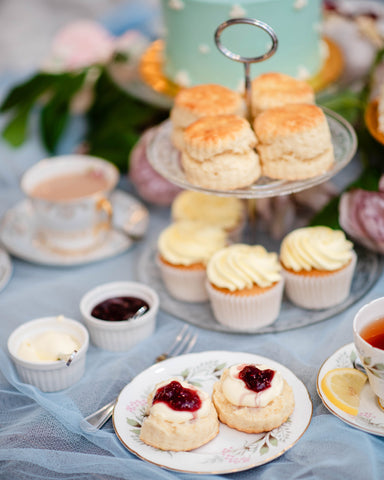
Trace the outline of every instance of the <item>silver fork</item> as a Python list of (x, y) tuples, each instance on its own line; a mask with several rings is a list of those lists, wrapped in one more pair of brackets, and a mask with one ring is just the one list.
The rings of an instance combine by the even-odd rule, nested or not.
[[(187, 353), (191, 351), (195, 344), (198, 336), (189, 331), (189, 328), (186, 324), (177, 335), (170, 348), (155, 359), (154, 363), (160, 362), (168, 358)], [(87, 424), (97, 429), (101, 429), (103, 426), (109, 419), (112, 415), (116, 400), (116, 399), (113, 400), (85, 418), (82, 424), (83, 429), (87, 430)]]

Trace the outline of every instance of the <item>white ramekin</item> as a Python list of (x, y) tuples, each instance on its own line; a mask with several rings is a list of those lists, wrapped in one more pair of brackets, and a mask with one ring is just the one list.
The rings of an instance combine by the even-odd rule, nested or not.
[[(151, 288), (144, 284), (136, 282), (111, 282), (99, 286), (86, 293), (82, 298), (80, 304), (80, 310), (90, 334), (91, 340), (96, 346), (106, 350), (115, 351), (125, 351), (132, 347), (142, 340), (148, 337), (154, 332), (159, 305), (159, 299), (157, 293)], [(135, 296), (142, 299), (147, 302), (150, 308), (146, 313), (136, 319), (120, 321), (107, 321), (95, 318), (91, 314), (92, 309), (99, 303), (107, 299), (121, 296)]]
[[(8, 349), (10, 356), (14, 363), (19, 376), (23, 382), (32, 384), (45, 392), (52, 392), (62, 390), (76, 383), (84, 374), (85, 368), (86, 353), (88, 349), (89, 341), (89, 335), (87, 329), (79, 322), (60, 315), (56, 316), (46, 317), (29, 321), (15, 329), (8, 339)], [(38, 362), (28, 361), (19, 357), (17, 353), (21, 342), (46, 331), (57, 331), (64, 332), (72, 336), (80, 344), (80, 348), (68, 367), (64, 360)]]

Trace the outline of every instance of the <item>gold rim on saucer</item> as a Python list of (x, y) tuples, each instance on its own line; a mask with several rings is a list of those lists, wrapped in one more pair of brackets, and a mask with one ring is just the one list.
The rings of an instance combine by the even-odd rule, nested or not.
[(371, 135), (380, 143), (384, 145), (384, 134), (378, 130), (378, 99), (370, 101), (365, 111), (364, 118), (367, 128)]
[[(142, 55), (139, 67), (139, 72), (143, 81), (156, 92), (166, 95), (173, 98), (182, 87), (173, 82), (166, 77), (163, 72), (163, 61), (164, 41), (159, 39), (153, 42)], [(308, 81), (315, 91), (320, 91), (339, 78), (344, 68), (344, 59), (340, 48), (330, 39), (323, 37), (327, 45), (329, 54), (325, 60), (321, 69), (317, 74)]]

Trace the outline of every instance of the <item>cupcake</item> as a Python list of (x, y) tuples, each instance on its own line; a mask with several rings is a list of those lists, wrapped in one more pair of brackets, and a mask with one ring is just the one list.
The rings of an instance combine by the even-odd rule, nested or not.
[(281, 267), (276, 253), (268, 253), (264, 247), (258, 245), (254, 246), (242, 244), (235, 244), (224, 248), (215, 253), (209, 261), (207, 267), (207, 289), (214, 316), (218, 322), (236, 330), (256, 330), (274, 322), (278, 316), (280, 309), (283, 291), (284, 281), (280, 273)]
[(228, 115), (233, 114), (243, 116), (245, 115), (245, 103), (243, 98), (240, 94), (220, 85), (214, 84), (204, 84), (180, 90), (176, 96), (170, 113), (170, 117), (172, 125), (171, 137), (172, 141), (176, 148), (182, 150), (184, 145), (183, 138), (184, 131), (190, 124), (203, 117), (210, 115)]
[(177, 195), (171, 206), (171, 216), (174, 221), (185, 220), (199, 221), (209, 225), (221, 227), (227, 232), (232, 241), (237, 241), (239, 240), (246, 221), (246, 208), (244, 202), (240, 199), (236, 197), (222, 197), (189, 190), (184, 190)]
[(295, 404), (294, 395), (292, 389), (279, 372), (261, 364), (238, 364), (225, 369), (219, 381), (215, 383), (213, 389), (212, 400), (218, 413), (221, 422), (237, 430), (248, 433), (259, 433), (269, 431), (282, 425), (293, 412)]
[(321, 309), (331, 307), (340, 303), (348, 297), (355, 267), (357, 258), (352, 242), (347, 240), (343, 231), (323, 226), (299, 228), (289, 233), (282, 241), (280, 253), (280, 261), (283, 268), (282, 272), (285, 279), (285, 291), (289, 300), (297, 306), (309, 309)]
[(180, 451), (189, 451), (199, 447), (213, 439), (219, 433), (219, 423), (216, 411), (208, 394), (199, 388), (176, 378), (172, 378), (166, 381), (158, 383), (148, 398), (146, 413), (140, 432), (140, 439), (145, 443), (161, 450)]
[(191, 302), (202, 302), (208, 299), (205, 285), (206, 275), (206, 266), (211, 256), (218, 250), (224, 247), (227, 242), (226, 232), (220, 227), (207, 225), (203, 223), (194, 221), (181, 221), (173, 223), (161, 232), (158, 241), (158, 250), (157, 263), (160, 269), (162, 278), (169, 293), (176, 299)]

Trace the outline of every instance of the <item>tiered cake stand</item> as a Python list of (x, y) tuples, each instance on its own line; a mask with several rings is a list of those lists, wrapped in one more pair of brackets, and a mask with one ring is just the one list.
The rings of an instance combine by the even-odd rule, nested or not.
[[(331, 169), (321, 175), (301, 181), (290, 181), (274, 180), (264, 176), (248, 187), (229, 191), (207, 189), (189, 183), (184, 174), (180, 161), (180, 153), (173, 145), (170, 138), (171, 126), (169, 119), (162, 123), (148, 146), (148, 158), (151, 165), (158, 173), (171, 182), (183, 188), (221, 196), (231, 196), (246, 199), (251, 202), (261, 198), (274, 197), (302, 191), (323, 183), (341, 171), (351, 160), (356, 152), (357, 144), (356, 135), (351, 125), (342, 117), (330, 110), (324, 109), (330, 129), (335, 158), (335, 162)], [(357, 301), (374, 285), (383, 267), (382, 257), (375, 253), (356, 246), (358, 260), (349, 297), (342, 303), (329, 309), (310, 311), (294, 306), (284, 297), (279, 317), (272, 325), (256, 330), (249, 330), (248, 333), (260, 333), (284, 331), (315, 323), (331, 317), (344, 310)], [(234, 19), (220, 26), (216, 32), (216, 42), (223, 53), (233, 59), (244, 63), (248, 101), (250, 102), (250, 85), (247, 68), (250, 62), (263, 60), (271, 55), (276, 48), (277, 40), (263, 22), (251, 19)], [(218, 331), (234, 332), (236, 331), (218, 323), (214, 318), (208, 302), (194, 304), (179, 301), (170, 296), (162, 282), (156, 262), (156, 244), (145, 251), (139, 262), (139, 278), (156, 289), (160, 297), (161, 308), (175, 316), (200, 327)], [(228, 26), (235, 23), (252, 23), (268, 32), (272, 39), (272, 48), (265, 56), (252, 59), (236, 56), (220, 45), (219, 38), (221, 31)], [(263, 243), (266, 248), (270, 250), (274, 240), (259, 241), (256, 237), (252, 243)]]

